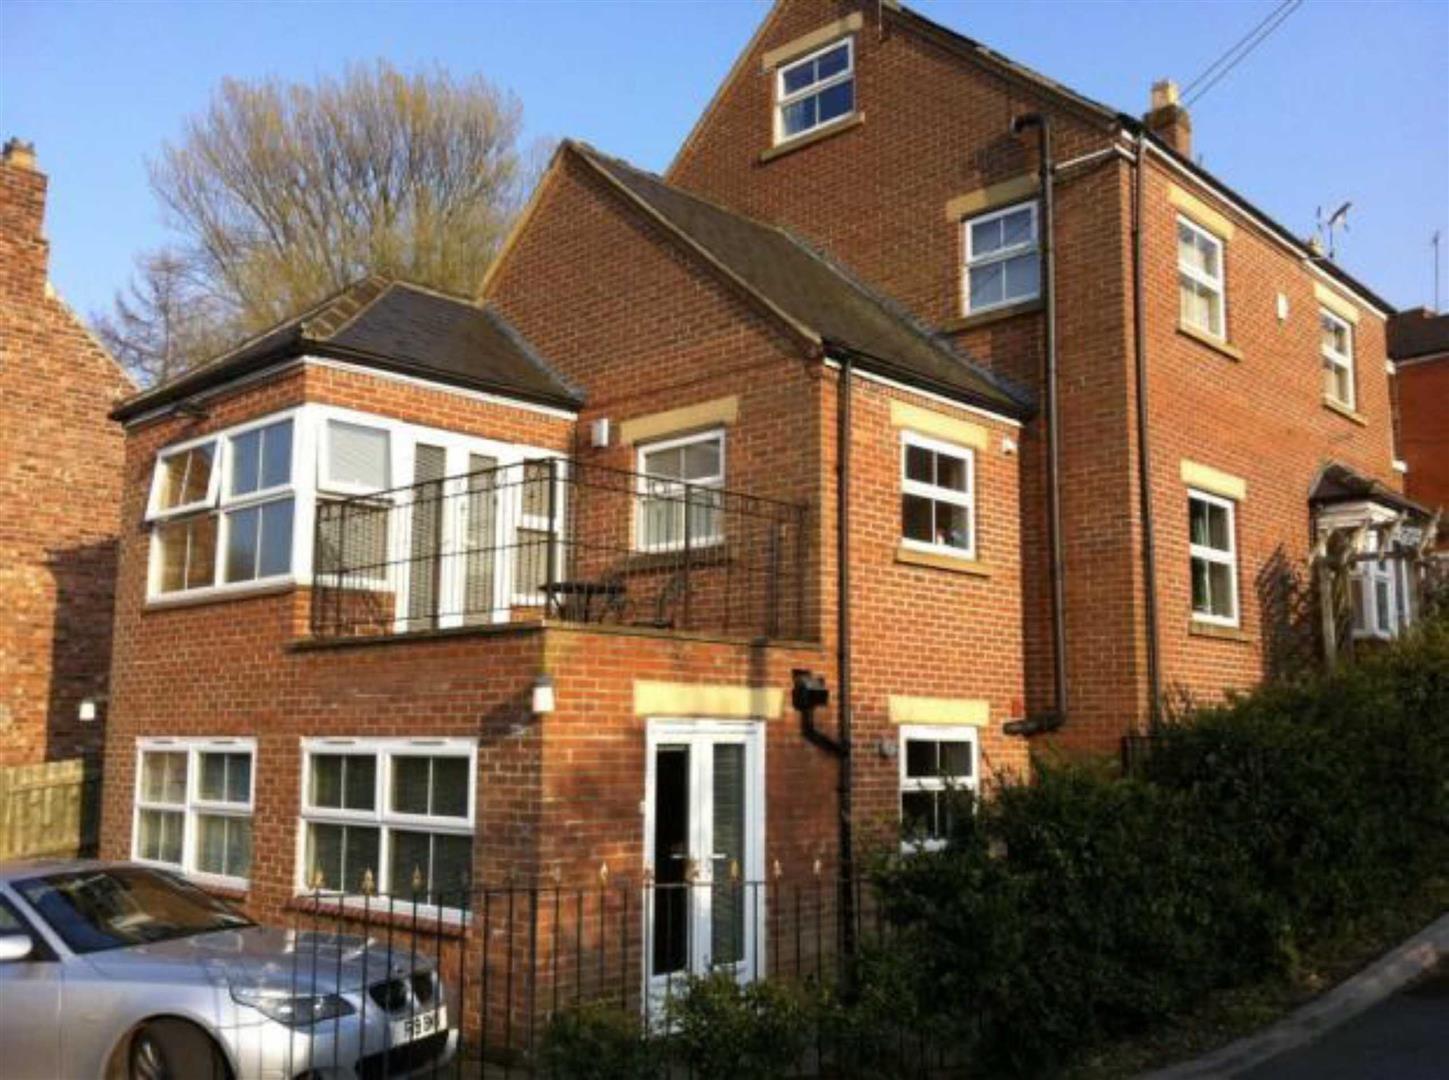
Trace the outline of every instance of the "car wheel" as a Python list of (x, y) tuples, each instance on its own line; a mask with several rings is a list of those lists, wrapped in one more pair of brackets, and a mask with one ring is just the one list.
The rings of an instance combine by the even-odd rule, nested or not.
[(180, 1020), (157, 1020), (144, 1025), (132, 1036), (129, 1053), (128, 1080), (225, 1080), (229, 1077), (229, 1069), (213, 1042), (199, 1028)]

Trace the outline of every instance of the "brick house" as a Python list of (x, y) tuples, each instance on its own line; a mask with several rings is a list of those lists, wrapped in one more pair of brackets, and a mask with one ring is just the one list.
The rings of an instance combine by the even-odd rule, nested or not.
[[(1433, 509), (1449, 507), (1449, 409), (1449, 316), (1418, 308), (1397, 313), (1388, 323), (1388, 351), (1396, 369), (1398, 444), (1406, 466), (1406, 494)], [(1440, 547), (1446, 546), (1445, 531), (1449, 526), (1440, 518)]]
[[(485, 975), (503, 936), (527, 932), (529, 1002), (588, 981), (565, 957), (606, 922), (625, 926), (617, 953), (599, 955), (597, 986), (616, 979), (644, 999), (676, 973), (730, 962), (743, 976), (774, 968), (781, 897), (763, 885), (849, 871), (853, 848), (936, 842), (949, 827), (947, 789), (1024, 773), (1033, 736), (1110, 751), (1172, 686), (1207, 695), (1258, 682), (1290, 653), (1316, 652), (1318, 583), (1330, 614), (1373, 634), (1379, 592), (1392, 629), (1411, 618), (1405, 521), (1422, 517), (1393, 470), (1383, 303), (1188, 161), (1188, 120), (1164, 88), (1149, 131), (895, 5), (801, 0), (774, 7), (663, 179), (572, 141), (562, 144), (475, 299), (447, 297), (403, 283), (369, 279), (182, 378), (132, 398), (114, 412), (128, 434), (103, 848), (181, 869), (276, 919), (318, 902), (352, 919), (359, 893), (420, 894), (433, 931), (462, 941), (461, 970), (512, 1021), (519, 1002)], [(506, 882), (577, 889), (575, 907), (490, 920), (487, 888)], [(1042, 189), (1036, 128), (1013, 134), (1012, 120), (1029, 112), (1048, 120), (1055, 165)], [(586, 890), (619, 879), (656, 886), (629, 899)], [(471, 913), (447, 894), (461, 881), (475, 888)]]
[(121, 491), (122, 433), (105, 419), (112, 405), (135, 390), (129, 379), (48, 283), (48, 244), (42, 231), (48, 178), (37, 169), (33, 147), (12, 138), (0, 158), (0, 413), (0, 606), (6, 614), (0, 624), (0, 768), (95, 756), (101, 753), (111, 638), (112, 602)]

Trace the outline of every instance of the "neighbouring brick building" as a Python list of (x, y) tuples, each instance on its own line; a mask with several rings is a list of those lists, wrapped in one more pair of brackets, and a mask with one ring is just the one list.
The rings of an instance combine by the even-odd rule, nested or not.
[[(1449, 508), (1449, 315), (1436, 314), (1422, 307), (1397, 313), (1388, 323), (1388, 352), (1395, 365), (1398, 417), (1398, 445), (1406, 468), (1406, 492), (1415, 500), (1431, 508)], [(1449, 523), (1440, 518), (1441, 538), (1449, 531)]]
[[(581, 938), (624, 927), (590, 985), (650, 996), (677, 973), (727, 963), (745, 977), (777, 964), (784, 885), (846, 869), (841, 846), (936, 842), (949, 830), (949, 791), (1024, 773), (1033, 737), (1108, 752), (1176, 688), (1211, 696), (1319, 658), (1318, 624), (1336, 641), (1391, 634), (1410, 620), (1421, 509), (1403, 494), (1393, 458), (1384, 322), (1390, 308), (1189, 161), (1189, 121), (1164, 85), (1147, 125), (1101, 107), (893, 4), (799, 0), (774, 7), (663, 179), (572, 141), (562, 144), (475, 300), (369, 279), (196, 371), (123, 403), (127, 454), (103, 848), (181, 869), (276, 919), (318, 901), (355, 918), (358, 893), (420, 894), (433, 931), (465, 940), (469, 993), (508, 994), (487, 972), (517, 931), (528, 938), (527, 1002), (587, 984)], [(448, 892), (460, 883), (564, 886), (576, 903), (492, 921), (485, 888), (466, 921)], [(1043, 199), (1035, 129), (1012, 131), (1026, 113), (1048, 120), (1055, 165)], [(1055, 478), (1062, 557), (1054, 576), (1050, 499)], [(531, 1023), (514, 995), (489, 1023)]]
[(33, 148), (12, 138), (0, 157), (0, 509), (0, 768), (98, 755), (102, 749), (121, 491), (122, 432), (106, 420), (110, 408), (135, 389), (125, 374), (47, 283), (49, 247), (42, 230), (48, 178), (38, 169)]

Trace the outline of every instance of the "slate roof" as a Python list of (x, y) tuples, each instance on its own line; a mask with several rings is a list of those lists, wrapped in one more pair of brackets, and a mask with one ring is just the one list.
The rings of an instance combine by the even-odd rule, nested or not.
[(802, 335), (852, 354), (861, 367), (1014, 417), (1026, 415), (1032, 410), (1027, 396), (983, 369), (892, 302), (869, 289), (841, 267), (782, 228), (745, 217), (671, 185), (659, 177), (572, 140), (565, 145), (667, 229), (694, 248)]
[(1365, 476), (1341, 463), (1330, 463), (1323, 468), (1310, 495), (1310, 504), (1320, 506), (1365, 500), (1376, 502), (1413, 515), (1427, 518), (1432, 514), (1426, 507), (1408, 498), (1379, 481)]
[(122, 402), (111, 414), (113, 419), (125, 420), (303, 355), (321, 356), (541, 404), (575, 410), (582, 402), (582, 394), (556, 374), (496, 310), (402, 281), (373, 276), (355, 283), (317, 305), (204, 364)]

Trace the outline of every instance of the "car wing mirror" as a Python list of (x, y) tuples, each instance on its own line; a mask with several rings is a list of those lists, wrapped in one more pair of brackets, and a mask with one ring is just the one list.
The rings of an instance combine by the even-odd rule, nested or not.
[(15, 962), (29, 958), (34, 953), (35, 945), (33, 940), (28, 934), (22, 933), (0, 934), (0, 963)]

